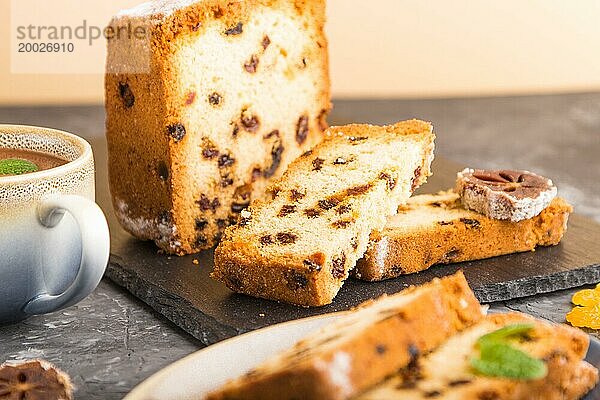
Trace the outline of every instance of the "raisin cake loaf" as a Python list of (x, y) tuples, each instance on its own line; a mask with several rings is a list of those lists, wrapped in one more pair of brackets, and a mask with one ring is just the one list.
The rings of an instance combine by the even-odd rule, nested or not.
[(436, 280), (419, 287), (413, 287), (396, 294), (365, 303), (301, 341), (289, 350), (278, 355), (208, 396), (208, 400), (297, 400), (301, 399), (340, 400), (352, 397), (403, 367), (419, 354), (430, 351), (456, 333), (483, 319), (483, 311), (462, 274), (458, 273), (452, 276)]
[[(490, 315), (482, 321), (451, 338), (432, 353), (417, 359), (408, 367), (383, 383), (360, 396), (355, 400), (423, 400), (435, 398), (450, 400), (573, 400), (581, 398), (594, 387), (598, 380), (598, 370), (583, 360), (589, 344), (589, 336), (582, 331), (563, 325), (557, 325), (540, 321), (522, 314), (512, 313)], [(533, 324), (533, 330), (522, 338), (514, 339), (512, 345), (531, 356), (545, 361), (548, 373), (544, 378), (531, 380), (521, 380), (477, 375), (470, 369), (470, 359), (476, 355), (476, 343), (480, 337), (508, 325), (523, 323)]]
[(117, 217), (123, 227), (137, 238), (154, 240), (159, 247), (169, 253), (188, 254), (213, 246), (226, 226), (236, 222), (239, 214), (253, 199), (261, 196), (270, 180), (281, 175), (287, 164), (321, 140), (330, 106), (327, 43), (323, 30), (325, 15), (325, 0), (257, 0), (237, 1), (215, 0), (158, 0), (123, 11), (112, 20), (111, 26), (115, 31), (121, 27), (145, 28), (148, 40), (109, 38), (105, 89), (110, 185)]
[(304, 306), (318, 306), (330, 303), (341, 287), (349, 272), (366, 250), (370, 233), (375, 229), (382, 229), (388, 216), (396, 212), (399, 204), (404, 203), (416, 188), (423, 183), (430, 174), (430, 164), (433, 158), (434, 138), (431, 124), (413, 120), (382, 127), (367, 125), (352, 125), (330, 128), (326, 133), (326, 139), (291, 164), (285, 174), (269, 188), (271, 198), (264, 201), (257, 200), (243, 213), (238, 225), (229, 228), (216, 250), (213, 277), (222, 281), (233, 291)]
[(516, 222), (492, 219), (463, 207), (458, 194), (451, 190), (433, 195), (422, 195), (411, 197), (405, 206), (400, 206), (398, 214), (389, 218), (384, 230), (371, 233), (371, 241), (363, 259), (359, 260), (354, 271), (356, 277), (369, 281), (377, 281), (426, 270), (432, 265), (475, 260), (519, 252), (532, 251), (538, 246), (556, 245), (560, 242), (567, 227), (568, 218), (573, 208), (562, 198), (555, 198), (546, 209), (533, 218)]

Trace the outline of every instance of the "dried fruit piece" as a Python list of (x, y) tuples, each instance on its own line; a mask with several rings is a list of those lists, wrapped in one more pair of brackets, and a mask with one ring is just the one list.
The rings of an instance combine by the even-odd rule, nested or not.
[(566, 320), (572, 325), (578, 327), (585, 327), (593, 329), (600, 329), (600, 284), (598, 284), (595, 289), (585, 289), (578, 292), (572, 297), (572, 303), (576, 305), (566, 316)]
[(263, 176), (263, 172), (262, 171), (259, 167), (256, 167), (252, 169), (251, 177), (251, 181), (254, 182), (258, 180), (259, 178)]
[(281, 232), (276, 234), (276, 238), (279, 243), (282, 244), (291, 244), (295, 243), (298, 237), (298, 236), (292, 233), (286, 232)]
[(124, 105), (126, 108), (130, 108), (134, 106), (135, 101), (135, 97), (128, 83), (119, 83), (119, 94), (122, 100)]
[(186, 129), (184, 125), (180, 123), (176, 123), (176, 124), (169, 125), (167, 128), (168, 134), (173, 138), (175, 142), (179, 142), (185, 137), (186, 133)]
[(233, 156), (226, 154), (224, 154), (220, 156), (218, 160), (218, 164), (219, 168), (225, 168), (231, 166), (235, 163), (235, 158), (231, 157)]
[(338, 199), (334, 198), (328, 198), (330, 199), (323, 200), (319, 200), (318, 203), (319, 207), (324, 210), (329, 210), (337, 206), (340, 202)]
[(415, 169), (412, 180), (411, 181), (411, 191), (414, 192), (415, 190), (419, 185), (419, 179), (421, 176), (421, 168), (420, 166)]
[(501, 170), (480, 170), (466, 169), (457, 174), (456, 190), (460, 194), (462, 203), (468, 208), (494, 219), (509, 220), (516, 222), (537, 216), (545, 209), (556, 195), (558, 191), (551, 180), (527, 171)]
[(389, 173), (385, 172), (381, 172), (379, 176), (379, 179), (384, 180), (387, 182), (387, 186), (388, 190), (392, 190), (396, 187), (397, 183), (397, 179), (392, 177)]
[(297, 201), (302, 199), (307, 195), (295, 189), (292, 189), (290, 192), (290, 200), (293, 201)]
[(208, 243), (208, 239), (205, 235), (201, 234), (197, 235), (195, 243), (196, 247), (201, 248), (207, 245)]
[(319, 216), (321, 212), (319, 210), (312, 208), (310, 209), (306, 209), (304, 212), (305, 215), (310, 218), (315, 218)]
[(319, 171), (321, 170), (323, 165), (325, 162), (325, 160), (321, 158), (315, 158), (312, 163), (313, 169), (313, 171)]
[(215, 213), (217, 208), (220, 207), (220, 203), (219, 199), (215, 197), (212, 201), (204, 194), (202, 194), (199, 200), (196, 201), (202, 211), (206, 211), (210, 210)]
[(273, 147), (271, 151), (272, 162), (269, 168), (264, 171), (263, 176), (266, 178), (270, 178), (275, 174), (281, 163), (283, 153), (285, 149), (281, 142), (277, 142)]
[(372, 184), (363, 184), (365, 185), (360, 185), (352, 187), (348, 189), (347, 188), (346, 194), (349, 196), (355, 196), (364, 194), (369, 191), (372, 187)]
[(367, 140), (369, 138), (365, 136), (349, 136), (348, 139), (351, 143), (355, 143)]
[(270, 245), (274, 244), (274, 241), (272, 236), (270, 235), (265, 235), (259, 238), (259, 242), (264, 245)]
[(202, 156), (207, 159), (211, 159), (219, 155), (219, 151), (216, 149), (212, 149), (204, 149), (202, 152)]
[(186, 99), (185, 104), (189, 106), (189, 105), (193, 104), (196, 98), (197, 93), (195, 91), (191, 91), (186, 97)]
[(207, 227), (208, 223), (209, 222), (205, 219), (197, 218), (195, 220), (195, 229), (199, 231), (203, 230)]
[(243, 24), (242, 22), (238, 22), (237, 25), (226, 30), (225, 33), (227, 35), (238, 35), (242, 33), (243, 33)]
[(220, 104), (222, 100), (222, 97), (219, 93), (215, 92), (214, 92), (209, 95), (208, 100), (211, 105), (216, 106)]
[(346, 257), (345, 253), (341, 252), (343, 253), (338, 257), (332, 260), (331, 272), (333, 277), (337, 279), (341, 279), (345, 278), (346, 274), (345, 267), (346, 261)]
[(228, 187), (234, 184), (234, 180), (228, 174), (227, 176), (221, 177), (220, 184), (222, 188)]
[(4, 364), (0, 366), (0, 398), (10, 400), (45, 400), (49, 399), (56, 400), (71, 400), (73, 388), (68, 376), (49, 363), (41, 360), (36, 360), (17, 364)]
[(303, 260), (304, 265), (308, 267), (309, 271), (313, 272), (317, 272), (320, 271), (325, 263), (325, 255), (322, 253), (316, 253), (311, 255), (308, 259)]
[(271, 43), (269, 36), (265, 35), (261, 43), (264, 50), (266, 50)]
[(331, 225), (333, 228), (340, 229), (345, 229), (353, 223), (355, 222), (354, 219), (342, 219), (344, 220), (339, 220), (332, 223)]
[(296, 136), (296, 140), (298, 144), (302, 145), (305, 141), (308, 135), (309, 129), (309, 119), (307, 115), (302, 115), (299, 119), (297, 123)]
[(480, 227), (480, 223), (478, 220), (474, 219), (464, 218), (460, 218), (460, 222), (461, 222), (467, 226), (467, 228), (475, 229), (479, 229)]
[(337, 209), (337, 213), (340, 215), (347, 213), (351, 211), (351, 206), (346, 204), (347, 205), (340, 205)]
[(165, 182), (168, 178), (169, 176), (169, 170), (167, 164), (163, 161), (161, 160), (158, 164), (157, 169), (158, 178)]
[(308, 281), (307, 277), (303, 274), (299, 272), (293, 270), (289, 270), (284, 273), (284, 277), (287, 283), (287, 287), (292, 290), (304, 289), (308, 285)]
[(247, 110), (243, 110), (241, 116), (241, 121), (242, 125), (246, 131), (253, 133), (257, 131), (260, 127), (260, 123), (259, 118), (251, 114), (251, 112)]
[(278, 214), (278, 217), (284, 217), (296, 212), (296, 205), (283, 205)]
[(249, 73), (256, 73), (259, 62), (259, 59), (257, 55), (253, 54), (250, 59), (244, 65), (244, 69)]

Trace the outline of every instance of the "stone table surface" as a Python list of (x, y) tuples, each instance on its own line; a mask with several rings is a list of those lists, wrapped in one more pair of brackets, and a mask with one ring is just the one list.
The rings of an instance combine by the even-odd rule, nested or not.
[[(588, 216), (600, 222), (600, 187), (597, 182), (600, 172), (600, 93), (491, 98), (419, 100), (336, 101), (330, 121), (333, 125), (354, 122), (388, 123), (414, 117), (433, 121), (437, 134), (437, 154), (464, 164), (482, 168), (505, 167), (530, 169), (553, 178), (561, 195), (573, 203), (577, 213)], [(76, 397), (80, 399), (120, 399), (145, 378), (176, 360), (201, 348), (201, 344), (140, 301), (108, 280), (104, 280), (92, 295), (77, 305), (49, 315), (34, 317), (16, 325), (0, 327), (0, 361), (44, 358), (56, 364), (71, 375), (77, 388)], [(0, 123), (8, 123), (46, 126), (66, 130), (87, 138), (97, 146), (98, 154), (103, 154), (104, 112), (102, 106), (74, 106), (68, 107), (0, 108)], [(557, 322), (564, 322), (564, 316), (570, 309), (570, 299), (575, 289), (493, 304), (494, 310), (517, 310)], [(106, 160), (97, 158), (98, 180), (106, 180)], [(108, 193), (98, 193), (99, 197), (107, 197)]]

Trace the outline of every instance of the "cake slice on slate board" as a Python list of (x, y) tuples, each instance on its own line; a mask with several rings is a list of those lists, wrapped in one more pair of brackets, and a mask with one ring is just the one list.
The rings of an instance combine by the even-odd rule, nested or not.
[(354, 125), (329, 128), (325, 140), (293, 162), (283, 176), (270, 187), (271, 199), (254, 202), (242, 215), (238, 225), (228, 229), (216, 250), (213, 277), (222, 281), (233, 291), (304, 306), (318, 306), (330, 303), (337, 293), (356, 262), (366, 250), (370, 233), (374, 230), (383, 228), (389, 215), (396, 213), (399, 204), (404, 203), (418, 186), (425, 182), (430, 173), (430, 165), (433, 158), (434, 138), (431, 124), (413, 119), (388, 126)]
[(259, 0), (237, 1), (215, 0), (158, 0), (118, 13), (111, 23), (113, 30), (130, 27), (147, 33), (147, 39), (116, 37), (109, 39), (106, 82), (106, 124), (109, 153), (110, 186), (117, 218), (124, 229), (139, 238), (153, 240), (167, 253), (187, 254), (212, 247), (226, 226), (237, 221), (238, 214), (252, 199), (263, 195), (268, 182), (282, 173), (290, 162), (322, 139), (330, 104), (327, 41), (324, 35), (325, 0)]
[(366, 303), (306, 338), (289, 350), (278, 355), (208, 396), (209, 400), (259, 400), (271, 399), (284, 400), (301, 399), (342, 400), (354, 396), (410, 363), (418, 355), (432, 350), (452, 335), (483, 319), (482, 309), (461, 272), (449, 277), (438, 279), (419, 287), (412, 287), (397, 294)]
[[(410, 365), (380, 385), (357, 397), (356, 400), (423, 400), (436, 398), (450, 400), (573, 400), (581, 398), (594, 387), (598, 380), (598, 370), (583, 360), (589, 344), (589, 336), (582, 331), (563, 325), (557, 325), (537, 320), (524, 314), (512, 313), (490, 315), (482, 321), (451, 338), (432, 353), (417, 359)], [(489, 354), (498, 356), (498, 350), (504, 350), (501, 365), (492, 365), (494, 360), (489, 357), (485, 365), (478, 361), (479, 369), (473, 370), (472, 359), (483, 360), (482, 340), (500, 340), (483, 335), (494, 334), (499, 335), (503, 327), (505, 338), (493, 344)], [(538, 361), (530, 363), (514, 355), (515, 349)], [(542, 376), (544, 367), (536, 369), (540, 360), (545, 366), (546, 374)], [(509, 330), (516, 334), (508, 336)], [(508, 363), (515, 367), (509, 370)], [(532, 329), (525, 331), (526, 325)], [(506, 351), (506, 345), (512, 347)], [(521, 329), (521, 334), (515, 333)]]
[(556, 198), (538, 216), (518, 222), (492, 219), (482, 214), (466, 209), (461, 203), (459, 195), (451, 190), (433, 195), (422, 195), (411, 197), (405, 206), (400, 206), (398, 214), (390, 217), (384, 229), (371, 234), (371, 241), (364, 257), (358, 262), (353, 274), (358, 278), (369, 281), (377, 281), (425, 270), (435, 264), (442, 264), (483, 259), (501, 255), (534, 250), (538, 246), (547, 246), (559, 244), (566, 230), (568, 218), (573, 209), (564, 199)]

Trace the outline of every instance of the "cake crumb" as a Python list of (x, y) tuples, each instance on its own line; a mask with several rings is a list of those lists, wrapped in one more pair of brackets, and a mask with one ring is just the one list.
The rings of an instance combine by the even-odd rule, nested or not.
[(193, 259), (192, 263), (195, 265), (199, 265), (199, 261), (197, 259)]

